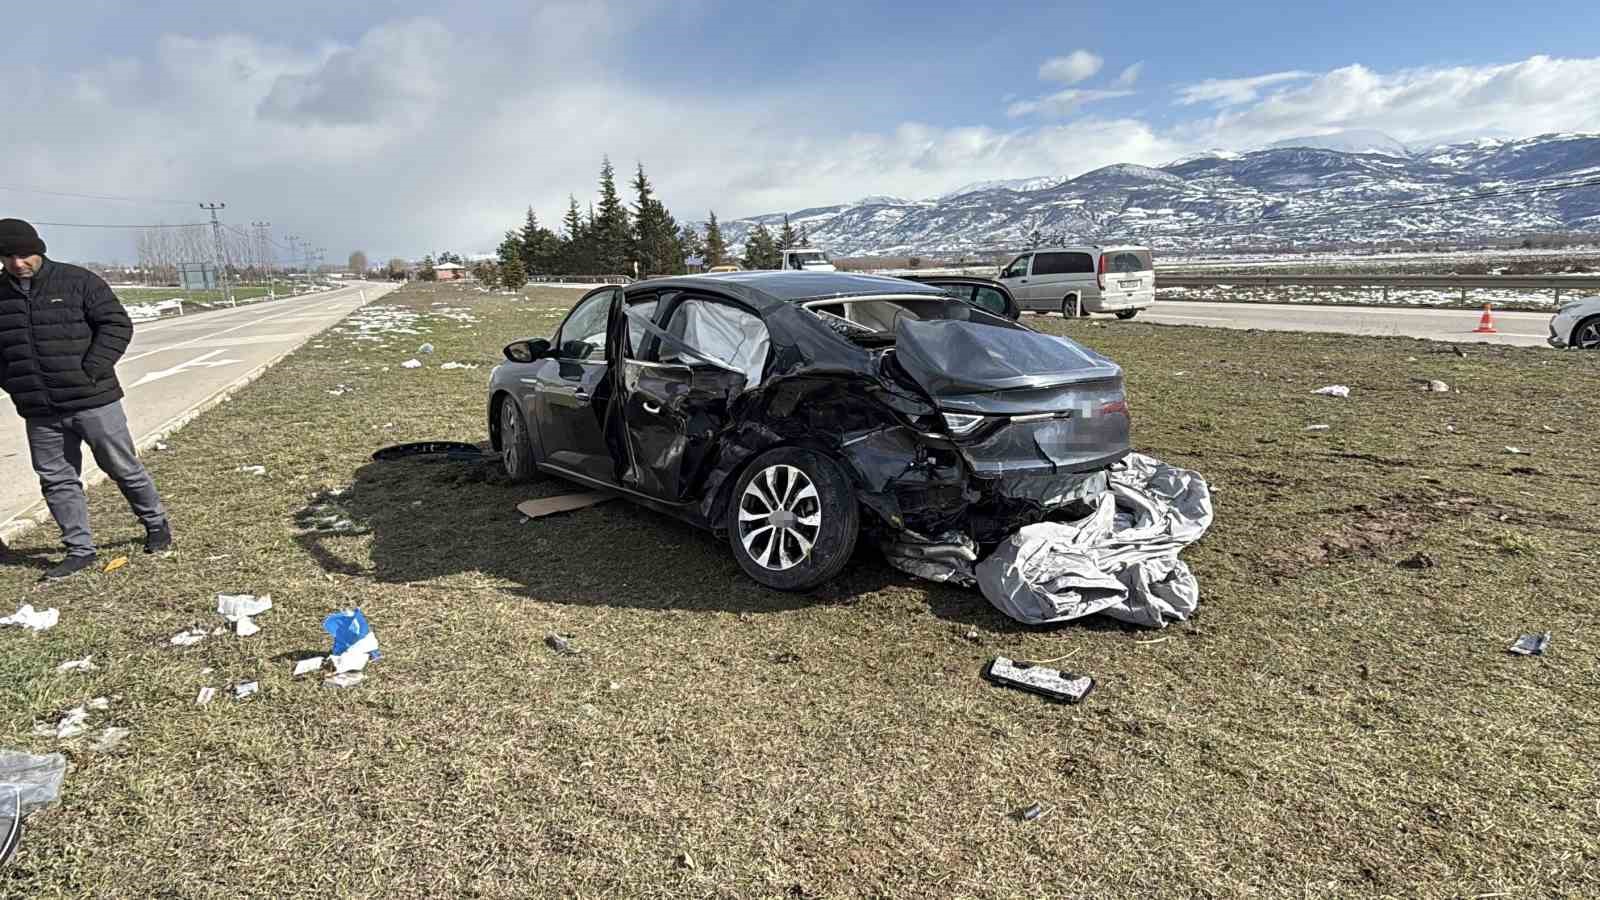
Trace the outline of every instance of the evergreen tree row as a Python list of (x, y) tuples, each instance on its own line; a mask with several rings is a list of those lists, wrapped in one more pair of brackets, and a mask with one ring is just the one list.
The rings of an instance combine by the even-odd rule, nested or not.
[[(529, 277), (543, 275), (623, 275), (645, 277), (685, 273), (687, 259), (699, 258), (705, 268), (733, 263), (715, 212), (711, 210), (703, 237), (692, 225), (680, 225), (656, 195), (641, 163), (629, 185), (633, 193), (633, 204), (625, 204), (618, 192), (614, 168), (606, 157), (600, 171), (598, 205), (591, 203), (585, 213), (574, 196), (569, 196), (569, 207), (557, 231), (543, 226), (530, 206), (520, 228), (507, 231), (497, 251), (498, 281), (509, 286), (521, 286)], [(747, 239), (745, 255), (737, 261), (745, 268), (778, 268), (783, 248), (809, 246), (803, 228), (797, 235), (785, 217), (782, 233), (776, 237), (760, 224)]]

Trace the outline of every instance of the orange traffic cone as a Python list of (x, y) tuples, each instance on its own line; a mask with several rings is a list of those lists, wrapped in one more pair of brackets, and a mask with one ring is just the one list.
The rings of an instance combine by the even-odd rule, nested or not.
[(1494, 334), (1498, 333), (1494, 327), (1490, 304), (1486, 303), (1483, 310), (1478, 328), (1475, 329), (1473, 333), (1488, 334)]

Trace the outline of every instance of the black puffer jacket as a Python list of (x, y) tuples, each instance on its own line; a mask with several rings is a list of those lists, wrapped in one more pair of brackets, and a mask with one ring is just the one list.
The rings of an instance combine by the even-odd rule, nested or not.
[(46, 418), (97, 408), (115, 402), (124, 395), (113, 369), (132, 339), (132, 322), (121, 304), (103, 279), (88, 270), (47, 259), (32, 280), (31, 298), (23, 293), (8, 274), (0, 272), (0, 386), (10, 395), (18, 411), (24, 418)]

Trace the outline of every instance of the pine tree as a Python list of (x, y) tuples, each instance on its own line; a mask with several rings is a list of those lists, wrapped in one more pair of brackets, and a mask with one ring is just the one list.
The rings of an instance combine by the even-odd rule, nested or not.
[(706, 253), (706, 244), (697, 230), (690, 224), (686, 224), (680, 229), (677, 241), (680, 253), (687, 263), (688, 259), (697, 257), (701, 259), (702, 266), (707, 266), (711, 264), (705, 261)]
[(418, 276), (420, 280), (430, 282), (435, 281), (437, 277), (437, 273), (435, 269), (435, 260), (432, 254), (427, 254), (422, 260)]
[(746, 236), (745, 253), (741, 263), (745, 269), (776, 269), (781, 263), (781, 255), (771, 234), (764, 224), (757, 224), (755, 228)]
[(783, 226), (778, 239), (778, 250), (784, 250), (792, 249), (798, 246), (796, 234), (791, 226), (788, 215), (784, 214)]
[(578, 275), (589, 274), (592, 263), (592, 254), (588, 230), (575, 198), (569, 195), (569, 209), (563, 220), (564, 232), (561, 238), (560, 255), (560, 267), (563, 274)]
[(519, 291), (526, 286), (528, 275), (520, 256), (514, 256), (498, 266), (498, 276), (501, 286), (509, 290)]
[(810, 248), (811, 245), (809, 239), (806, 226), (802, 225), (800, 229), (798, 239), (799, 241), (798, 246), (802, 248)]
[(550, 230), (539, 225), (536, 215), (530, 206), (527, 211), (524, 224), (518, 237), (521, 245), (520, 257), (527, 274), (553, 274), (551, 270), (559, 266), (556, 237)]
[(705, 239), (704, 262), (707, 268), (726, 264), (728, 259), (728, 251), (714, 210), (710, 212)]
[(596, 274), (617, 274), (630, 273), (630, 262), (634, 255), (630, 251), (631, 238), (628, 213), (617, 192), (613, 168), (608, 157), (604, 157), (600, 177), (600, 204), (593, 223), (594, 255), (596, 264), (601, 271)]
[[(497, 262), (499, 269), (503, 274), (515, 260), (520, 266), (526, 252), (526, 248), (521, 235), (518, 231), (507, 231), (496, 252)], [(527, 269), (523, 268), (524, 277)]]

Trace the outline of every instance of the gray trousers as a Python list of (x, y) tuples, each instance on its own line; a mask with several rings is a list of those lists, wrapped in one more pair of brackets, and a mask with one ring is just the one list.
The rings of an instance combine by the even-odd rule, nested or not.
[(87, 443), (99, 468), (115, 481), (132, 509), (148, 531), (166, 525), (167, 515), (150, 475), (139, 460), (120, 401), (95, 409), (68, 414), (57, 418), (30, 418), (25, 421), (32, 465), (39, 478), (44, 499), (61, 532), (68, 555), (93, 555), (96, 551), (89, 527), (87, 499), (81, 482), (82, 444)]

